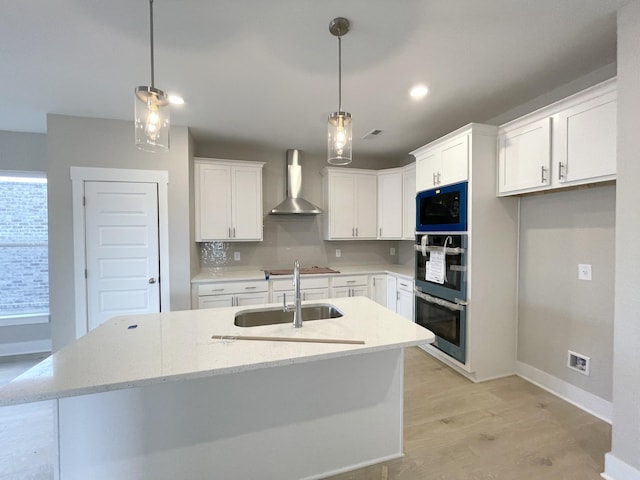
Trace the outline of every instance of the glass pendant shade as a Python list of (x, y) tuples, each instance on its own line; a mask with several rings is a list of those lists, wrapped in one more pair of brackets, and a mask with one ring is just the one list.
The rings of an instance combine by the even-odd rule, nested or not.
[(351, 114), (346, 112), (338, 111), (329, 115), (328, 122), (328, 163), (334, 165), (346, 165), (352, 162), (352, 125)]
[(170, 110), (168, 97), (163, 91), (152, 87), (140, 86), (135, 89), (135, 141), (136, 145), (139, 149), (151, 152), (159, 152), (168, 151), (169, 147)]

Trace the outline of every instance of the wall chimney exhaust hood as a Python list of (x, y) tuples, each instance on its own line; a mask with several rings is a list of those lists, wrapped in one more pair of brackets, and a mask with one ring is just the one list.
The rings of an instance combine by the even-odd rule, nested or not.
[(274, 215), (313, 215), (322, 214), (323, 212), (320, 208), (301, 197), (302, 175), (302, 168), (300, 162), (300, 151), (296, 149), (289, 149), (286, 153), (286, 169), (285, 173), (286, 179), (286, 199), (270, 211), (269, 214)]

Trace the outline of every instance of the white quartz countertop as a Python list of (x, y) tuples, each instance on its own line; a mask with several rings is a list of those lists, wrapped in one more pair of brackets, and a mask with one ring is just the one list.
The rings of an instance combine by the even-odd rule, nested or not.
[[(179, 381), (264, 368), (417, 345), (433, 342), (434, 336), (430, 331), (405, 319), (364, 296), (306, 302), (302, 304), (332, 303), (345, 314), (340, 318), (304, 322), (303, 328), (295, 329), (289, 323), (243, 328), (234, 325), (235, 312), (253, 310), (262, 306), (207, 309), (119, 317), (113, 318), (66, 347), (60, 350), (0, 389), (0, 405), (10, 405), (135, 387), (172, 381)], [(212, 340), (213, 335), (235, 336), (240, 335), (353, 340), (364, 340), (364, 345), (317, 343), (232, 340)]]
[[(253, 268), (246, 267), (238, 269), (234, 268), (204, 269), (191, 280), (192, 284), (225, 281), (264, 280), (265, 276), (264, 270), (257, 267)], [(414, 265), (380, 264), (382, 265), (373, 265), (341, 266), (330, 265), (327, 267), (336, 270), (341, 273), (327, 273), (309, 274), (308, 276), (318, 277), (322, 276), (383, 274), (384, 273), (398, 275), (405, 277), (412, 280), (414, 276)], [(270, 279), (282, 278), (286, 278), (286, 275), (272, 275)]]

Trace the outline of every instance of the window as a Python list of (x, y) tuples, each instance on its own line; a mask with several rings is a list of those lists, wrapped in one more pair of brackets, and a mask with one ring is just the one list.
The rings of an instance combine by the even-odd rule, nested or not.
[(32, 172), (0, 172), (0, 324), (31, 323), (48, 319), (49, 307), (48, 270), (47, 201), (47, 183), (43, 174)]

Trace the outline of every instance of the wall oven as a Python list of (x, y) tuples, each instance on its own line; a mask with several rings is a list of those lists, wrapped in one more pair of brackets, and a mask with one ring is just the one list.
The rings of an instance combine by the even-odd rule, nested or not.
[(458, 233), (417, 233), (414, 247), (415, 253), (415, 322), (435, 333), (436, 339), (433, 345), (462, 363), (466, 361), (467, 267), (467, 250), (468, 238), (466, 234)]
[(434, 333), (435, 337), (434, 346), (460, 362), (465, 364), (466, 356), (466, 302), (452, 302), (426, 294), (416, 289), (415, 294), (415, 314), (416, 322)]
[(416, 234), (415, 253), (415, 283), (420, 290), (433, 295), (453, 301), (457, 299), (466, 300), (466, 266), (467, 234)]
[(442, 187), (419, 192), (416, 196), (416, 232), (432, 232), (467, 231), (467, 194), (468, 186), (467, 182), (459, 183)]

